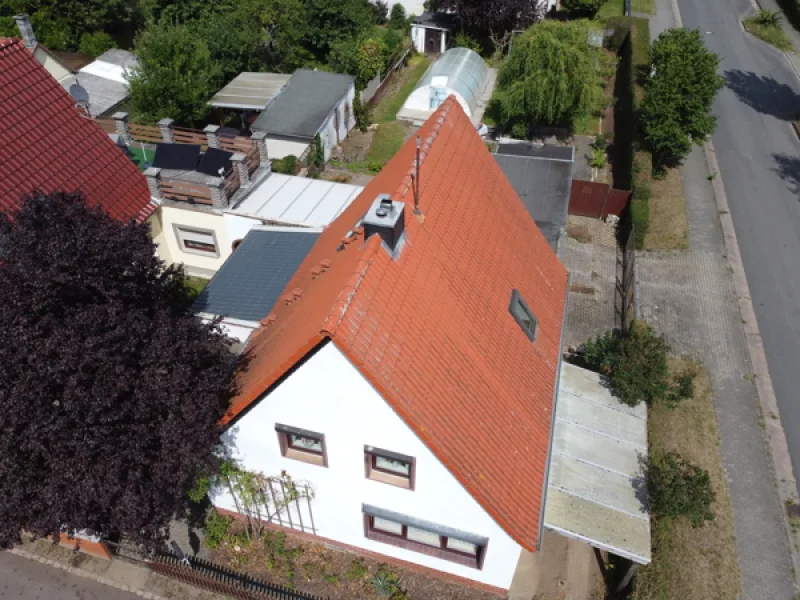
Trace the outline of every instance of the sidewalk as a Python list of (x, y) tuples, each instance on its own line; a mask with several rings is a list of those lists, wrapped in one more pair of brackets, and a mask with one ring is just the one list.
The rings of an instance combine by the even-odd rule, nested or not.
[[(183, 600), (210, 600), (226, 598), (218, 594), (204, 591), (152, 572), (149, 568), (119, 559), (108, 561), (62, 547), (45, 540), (40, 540), (33, 542), (28, 541), (8, 551), (12, 554), (44, 564), (52, 568), (63, 570), (73, 575), (80, 576), (113, 588), (152, 600), (163, 600), (179, 598)], [(109, 591), (106, 597), (111, 598), (116, 597)]]
[[(681, 168), (689, 226), (689, 251), (640, 252), (637, 257), (642, 316), (666, 337), (676, 352), (703, 362), (709, 371), (714, 391), (714, 399), (720, 436), (720, 449), (734, 511), (737, 553), (741, 573), (742, 597), (748, 600), (774, 600), (795, 597), (791, 553), (774, 465), (765, 433), (765, 424), (752, 376), (754, 370), (749, 355), (744, 323), (728, 261), (714, 189), (708, 178), (710, 171), (701, 148), (695, 147)], [(651, 21), (651, 40), (675, 23), (671, 0), (656, 0), (657, 14)]]

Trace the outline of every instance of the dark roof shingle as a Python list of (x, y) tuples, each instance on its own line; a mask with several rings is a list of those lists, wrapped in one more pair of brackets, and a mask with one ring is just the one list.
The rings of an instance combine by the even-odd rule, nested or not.
[(152, 202), (145, 177), (93, 120), (80, 115), (69, 95), (24, 46), (19, 39), (0, 39), (0, 211), (11, 212), (19, 207), (22, 197), (36, 190), (46, 193), (83, 191), (91, 205), (99, 205), (114, 218), (144, 220), (157, 208)]
[(322, 127), (334, 108), (345, 96), (355, 80), (353, 76), (327, 72), (300, 69), (295, 72), (281, 91), (268, 105), (252, 125), (253, 130), (266, 132), (270, 134), (312, 139)]
[(320, 235), (314, 230), (298, 228), (291, 230), (281, 230), (255, 229), (250, 231), (238, 247), (217, 272), (209, 284), (198, 297), (193, 308), (195, 312), (258, 322), (268, 315), (283, 290)]

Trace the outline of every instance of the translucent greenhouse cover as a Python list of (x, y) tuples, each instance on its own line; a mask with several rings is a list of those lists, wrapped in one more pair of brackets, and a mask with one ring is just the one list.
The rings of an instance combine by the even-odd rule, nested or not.
[(479, 96), (488, 74), (488, 68), (482, 58), (475, 52), (467, 48), (454, 48), (447, 51), (430, 66), (418, 83), (415, 89), (419, 89), (427, 86), (437, 87), (436, 83), (441, 83), (443, 77), (447, 79), (446, 87), (460, 94), (472, 111), (478, 103)]

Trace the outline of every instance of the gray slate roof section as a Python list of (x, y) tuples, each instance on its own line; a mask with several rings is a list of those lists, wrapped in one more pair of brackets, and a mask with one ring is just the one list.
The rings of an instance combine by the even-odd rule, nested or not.
[(424, 27), (450, 30), (454, 28), (456, 24), (455, 15), (441, 12), (425, 12), (414, 19), (414, 23)]
[(345, 96), (355, 80), (353, 76), (326, 72), (301, 69), (294, 73), (278, 95), (274, 98), (251, 126), (252, 130), (265, 132), (272, 135), (280, 135), (308, 139), (312, 139), (322, 127), (333, 109)]
[(61, 80), (62, 87), (69, 92), (70, 86), (76, 82), (87, 91), (89, 98), (89, 112), (94, 117), (101, 116), (122, 103), (129, 95), (128, 85), (95, 75), (81, 72), (76, 75), (71, 75)]
[(114, 48), (108, 50), (96, 58), (97, 60), (105, 62), (127, 68), (130, 68), (138, 65), (138, 60), (134, 54), (125, 50)]
[(254, 229), (249, 232), (239, 246), (225, 262), (194, 303), (193, 309), (195, 313), (202, 313), (255, 322), (260, 321), (268, 315), (289, 281), (319, 237), (319, 231), (298, 229), (292, 231), (282, 230)]
[(534, 220), (553, 249), (557, 251), (560, 234), (566, 226), (572, 179), (573, 161), (535, 158), (502, 154), (494, 154), (495, 159)]

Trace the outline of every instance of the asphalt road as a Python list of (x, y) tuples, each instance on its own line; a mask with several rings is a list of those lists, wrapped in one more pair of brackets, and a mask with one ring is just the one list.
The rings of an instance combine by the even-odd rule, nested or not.
[(138, 600), (139, 596), (103, 585), (87, 578), (68, 574), (63, 570), (47, 566), (40, 563), (5, 552), (0, 552), (0, 599), (33, 600)]
[(749, 0), (678, 0), (684, 27), (700, 29), (708, 47), (722, 57), (721, 70), (726, 79), (726, 86), (715, 99), (714, 112), (718, 117), (718, 127), (713, 140), (763, 341), (796, 476), (800, 480), (800, 328), (800, 143), (790, 124), (800, 110), (800, 84), (785, 57), (778, 51), (745, 33), (740, 26), (741, 19), (753, 11)]

